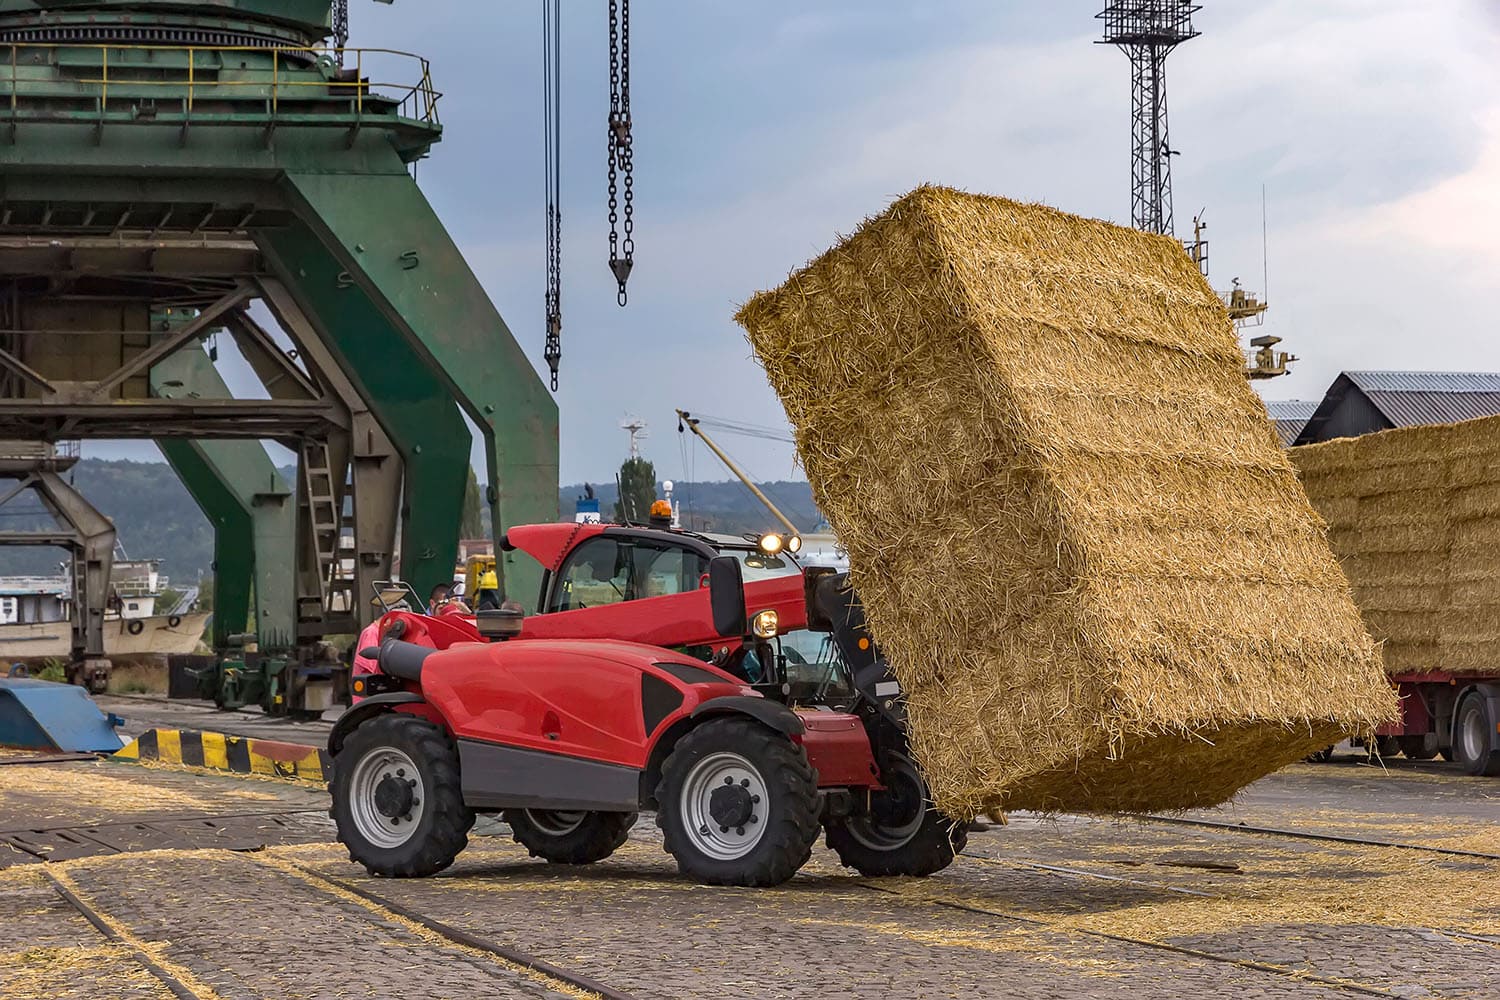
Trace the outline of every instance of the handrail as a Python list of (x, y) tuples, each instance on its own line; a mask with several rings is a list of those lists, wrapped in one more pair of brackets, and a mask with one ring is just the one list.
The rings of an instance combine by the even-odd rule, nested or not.
[[(270, 114), (278, 118), (284, 90), (289, 99), (315, 89), (331, 97), (352, 96), (355, 116), (363, 119), (367, 95), (395, 103), (399, 117), (435, 126), (439, 125), (438, 104), (443, 94), (433, 86), (429, 59), (409, 52), (380, 48), (338, 49), (323, 47), (278, 46), (186, 46), (5, 42), (10, 50), (10, 120), (20, 117), (20, 51), (26, 49), (87, 51), (96, 49), (100, 54), (100, 76), (68, 79), (68, 84), (96, 88), (101, 118), (107, 110), (110, 90), (131, 92), (145, 87), (185, 88), (184, 111), (190, 116), (200, 96), (240, 88), (270, 88)], [(270, 80), (201, 80), (195, 70), (198, 53), (224, 54), (237, 52), (273, 55)], [(120, 74), (132, 68), (128, 60), (116, 60), (112, 78), (110, 52), (136, 51), (184, 53), (188, 56), (185, 79), (134, 79)], [(345, 80), (321, 77), (314, 79), (285, 79), (280, 71), (282, 56), (299, 54), (340, 66), (349, 55), (354, 57), (355, 79)], [(390, 56), (416, 61), (416, 83), (365, 79), (365, 55)]]

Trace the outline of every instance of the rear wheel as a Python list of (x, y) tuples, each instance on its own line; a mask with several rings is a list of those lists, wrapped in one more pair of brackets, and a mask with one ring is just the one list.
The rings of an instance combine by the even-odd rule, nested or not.
[(664, 763), (657, 791), (657, 822), (663, 831), (666, 850), (674, 856), (682, 872), (709, 885), (770, 886), (789, 880), (809, 858), (820, 828), (816, 775), (802, 748), (756, 721), (735, 717), (712, 719), (682, 737)]
[(531, 855), (558, 864), (590, 864), (607, 858), (626, 841), (637, 816), (633, 813), (523, 809), (503, 811), (502, 818), (511, 827), (514, 840), (527, 848)]
[(870, 809), (827, 826), (827, 846), (838, 854), (841, 862), (867, 876), (928, 876), (947, 867), (967, 843), (968, 828), (930, 807), (926, 785), (913, 761), (901, 754), (889, 757), (881, 777), (887, 789), (871, 794)]
[(1326, 763), (1331, 761), (1333, 757), (1335, 747), (1329, 746), (1307, 756), (1304, 761), (1308, 763)]
[(1488, 700), (1479, 691), (1471, 691), (1461, 702), (1456, 713), (1452, 744), (1454, 759), (1469, 774), (1479, 776), (1500, 776), (1500, 735), (1496, 731), (1497, 720), (1491, 717)]
[(361, 863), (373, 875), (393, 877), (419, 877), (433, 874), (449, 866), (466, 844), (475, 815), (462, 801), (458, 753), (447, 733), (434, 724), (413, 715), (391, 712), (362, 723), (347, 736), (337, 757), (331, 789), (333, 804), (330, 814), (338, 827), (338, 839), (349, 848), (351, 860)]

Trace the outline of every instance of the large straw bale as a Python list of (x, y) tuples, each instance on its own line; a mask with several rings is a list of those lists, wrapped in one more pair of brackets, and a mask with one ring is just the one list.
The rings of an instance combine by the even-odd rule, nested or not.
[(1309, 497), (1333, 526), (1328, 537), (1353, 585), (1355, 598), (1374, 637), (1382, 641), (1385, 668), (1394, 673), (1440, 670), (1491, 670), (1500, 664), (1500, 497), (1500, 418), (1485, 418), (1453, 424), (1405, 428), (1291, 450)]
[(1242, 370), (1242, 357), (1223, 307), (1178, 243), (1036, 206), (927, 187), (914, 191), (772, 292), (757, 295), (738, 316), (787, 411), (816, 499), (841, 538), (872, 628), (908, 696), (912, 744), (939, 807), (958, 817), (995, 807), (1083, 810), (1183, 808), (1221, 802), (1250, 781), (1344, 734), (1390, 716), (1395, 704), (1324, 535)]

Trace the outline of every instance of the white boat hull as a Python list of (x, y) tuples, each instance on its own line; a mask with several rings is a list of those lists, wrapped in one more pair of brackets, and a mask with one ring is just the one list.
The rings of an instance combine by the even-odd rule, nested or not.
[[(105, 655), (111, 657), (189, 654), (197, 649), (209, 616), (205, 611), (178, 615), (123, 619), (111, 618), (104, 621)], [(70, 625), (65, 621), (0, 625), (0, 660), (51, 658), (68, 658), (71, 653)]]

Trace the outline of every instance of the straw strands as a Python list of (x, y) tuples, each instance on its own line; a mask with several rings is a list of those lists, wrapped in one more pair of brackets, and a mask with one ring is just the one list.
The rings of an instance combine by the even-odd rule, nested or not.
[(1329, 545), (1251, 388), (1223, 305), (1176, 242), (1032, 205), (923, 186), (772, 291), (754, 297), (737, 315), (786, 409), (815, 497), (845, 546), (869, 623), (908, 694), (912, 744), (941, 810), (958, 817), (998, 808), (1090, 811), (1185, 808), (1221, 802), (1249, 781), (1393, 713), (1394, 703)]
[(1309, 496), (1330, 526), (1330, 541), (1353, 586), (1355, 599), (1374, 638), (1382, 640), (1385, 668), (1392, 673), (1489, 668), (1500, 661), (1500, 566), (1494, 556), (1500, 549), (1500, 418), (1488, 417), (1454, 424), (1404, 428), (1293, 449), (1290, 453)]

